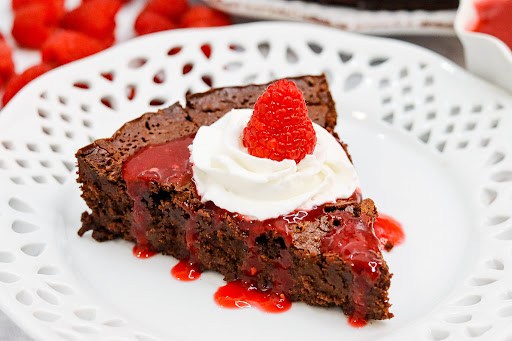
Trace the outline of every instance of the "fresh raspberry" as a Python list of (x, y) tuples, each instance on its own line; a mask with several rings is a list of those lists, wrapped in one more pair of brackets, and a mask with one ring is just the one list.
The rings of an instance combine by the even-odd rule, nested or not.
[(62, 28), (68, 29), (80, 32), (102, 41), (109, 45), (110, 45), (115, 41), (114, 34), (116, 25), (115, 18), (122, 4), (119, 0), (89, 0), (73, 10), (67, 13), (62, 17), (61, 24)]
[(101, 42), (80, 32), (66, 30), (62, 30), (55, 33), (45, 42), (41, 49), (43, 62), (50, 64), (59, 66), (94, 54), (101, 51), (105, 48), (105, 45)]
[(53, 32), (57, 25), (57, 18), (53, 12), (49, 8), (42, 4), (30, 4), (21, 8), (15, 12), (14, 20), (12, 30), (12, 37), (21, 45), (32, 48), (39, 48)]
[(302, 93), (293, 82), (284, 79), (270, 85), (264, 94), (259, 97), (254, 107), (254, 111), (248, 124), (243, 130), (243, 145), (248, 148), (249, 153), (254, 156), (279, 161), (286, 159), (291, 159), (298, 163), (308, 154), (313, 153), (316, 143), (316, 135), (311, 121), (308, 116), (308, 111)]
[(178, 27), (170, 20), (158, 14), (144, 10), (140, 13), (135, 22), (134, 27), (135, 31), (138, 35), (142, 35), (162, 31), (174, 29)]
[(14, 75), (14, 63), (12, 57), (12, 52), (10, 47), (0, 34), (0, 84), (2, 81), (6, 81)]
[(171, 20), (177, 20), (185, 14), (188, 9), (188, 4), (187, 0), (150, 0), (145, 7), (143, 11), (154, 12), (152, 13), (158, 14), (167, 18)]
[(64, 0), (12, 0), (12, 9), (15, 11), (32, 4), (38, 4), (46, 6), (56, 19), (60, 18), (64, 11)]
[(20, 90), (31, 81), (36, 78), (52, 69), (50, 65), (44, 64), (39, 64), (25, 70), (22, 74), (17, 75), (13, 76), (6, 86), (5, 92), (3, 96), (2, 101), (3, 105), (6, 105), (16, 93)]
[(201, 5), (197, 5), (192, 7), (187, 11), (182, 19), (182, 26), (187, 28), (194, 27), (208, 27), (223, 26), (233, 24), (229, 17), (225, 14), (219, 11)]

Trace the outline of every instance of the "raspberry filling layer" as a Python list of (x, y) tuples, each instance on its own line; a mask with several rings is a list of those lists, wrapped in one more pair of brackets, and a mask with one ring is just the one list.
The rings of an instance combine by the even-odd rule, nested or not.
[[(293, 264), (291, 253), (287, 249), (292, 245), (293, 233), (291, 229), (296, 222), (314, 221), (321, 215), (326, 215), (334, 227), (321, 241), (320, 251), (324, 254), (334, 253), (340, 256), (351, 268), (353, 276), (351, 288), (354, 311), (351, 318), (352, 324), (359, 326), (366, 320), (366, 296), (378, 279), (382, 259), (379, 255), (379, 239), (375, 236), (371, 220), (363, 215), (359, 218), (354, 217), (351, 213), (342, 211), (326, 212), (326, 204), (309, 211), (296, 211), (284, 216), (263, 221), (251, 220), (239, 214), (228, 212), (209, 202), (200, 205), (201, 210), (208, 213), (212, 220), (209, 228), (215, 230), (226, 226), (225, 219), (228, 215), (234, 221), (245, 237), (249, 252), (241, 268), (243, 276), (237, 279), (242, 282), (219, 289), (216, 295), (221, 306), (230, 306), (246, 299), (254, 299), (253, 304), (263, 309), (268, 306), (273, 306), (268, 311), (275, 312), (287, 309), (275, 309), (275, 305), (261, 303), (266, 298), (276, 301), (280, 305), (287, 305), (286, 301), (280, 301), (282, 294), (290, 291), (294, 281), (289, 271)], [(134, 201), (132, 233), (137, 242), (137, 247), (149, 251), (146, 233), (150, 224), (150, 214), (145, 204), (149, 200), (153, 184), (167, 185), (179, 187), (193, 183), (189, 146), (193, 142), (194, 135), (174, 140), (164, 144), (148, 146), (138, 152), (125, 162), (123, 169), (123, 177), (126, 183), (128, 193)], [(182, 208), (189, 217), (185, 232), (185, 239), (190, 252), (190, 258), (181, 262), (179, 268), (173, 269), (174, 276), (187, 281), (199, 276), (200, 265), (197, 259), (196, 244), (198, 237), (197, 211), (199, 207), (193, 207), (184, 201)], [(266, 246), (265, 239), (269, 230), (282, 245), (280, 254), (270, 261), (262, 262), (259, 258), (261, 248)], [(258, 279), (258, 274), (265, 269), (270, 276), (271, 288)], [(361, 195), (357, 192), (348, 200), (361, 201)], [(240, 299), (240, 289), (245, 287), (246, 295), (244, 299)], [(260, 294), (255, 295), (256, 288)]]

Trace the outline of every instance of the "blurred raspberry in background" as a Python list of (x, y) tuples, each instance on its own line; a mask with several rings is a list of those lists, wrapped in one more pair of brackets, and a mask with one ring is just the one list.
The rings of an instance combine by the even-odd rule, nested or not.
[[(64, 0), (11, 0), (12, 22), (11, 32), (0, 32), (10, 39), (5, 39), (0, 33), (0, 93), (3, 92), (2, 101), (3, 106), (24, 86), (33, 79), (56, 67), (91, 55), (107, 48), (116, 43), (116, 27), (119, 13), (125, 9), (127, 13), (134, 8), (142, 8), (133, 19), (132, 32), (122, 32), (127, 36), (138, 36), (156, 32), (184, 28), (221, 26), (233, 24), (230, 17), (223, 13), (202, 5), (192, 5), (186, 0), (81, 0), (75, 8), (68, 9)], [(40, 63), (16, 73), (13, 58), (13, 49), (23, 51), (30, 50), (35, 51), (40, 50)], [(204, 48), (209, 55), (211, 51), (209, 46), (205, 44)], [(16, 45), (11, 44), (7, 41), (15, 41)]]

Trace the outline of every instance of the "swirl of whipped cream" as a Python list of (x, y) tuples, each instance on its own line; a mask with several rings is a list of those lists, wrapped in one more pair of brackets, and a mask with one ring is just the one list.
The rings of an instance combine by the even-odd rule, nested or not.
[(317, 137), (317, 143), (313, 154), (307, 156), (297, 164), (294, 160), (275, 161), (250, 155), (242, 143), (242, 132), (252, 114), (253, 109), (234, 109), (211, 125), (200, 127), (190, 147), (193, 166), (193, 177), (198, 192), (203, 202), (211, 201), (220, 208), (260, 220), (274, 218), (288, 214), (298, 209), (309, 210), (317, 206), (351, 196), (359, 185), (358, 175), (343, 149), (333, 136), (318, 124), (313, 124)]

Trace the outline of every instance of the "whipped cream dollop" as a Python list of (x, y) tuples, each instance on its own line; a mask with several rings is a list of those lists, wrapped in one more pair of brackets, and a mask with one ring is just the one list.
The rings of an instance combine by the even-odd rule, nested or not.
[(297, 164), (294, 160), (275, 161), (250, 155), (242, 143), (242, 133), (252, 114), (253, 109), (234, 109), (211, 125), (200, 127), (190, 147), (193, 166), (193, 177), (197, 190), (203, 202), (211, 201), (220, 208), (260, 220), (275, 218), (286, 215), (298, 209), (310, 210), (317, 206), (350, 197), (359, 185), (358, 175), (344, 150), (335, 138), (321, 126), (313, 123), (317, 138), (317, 143), (313, 154), (308, 155)]

